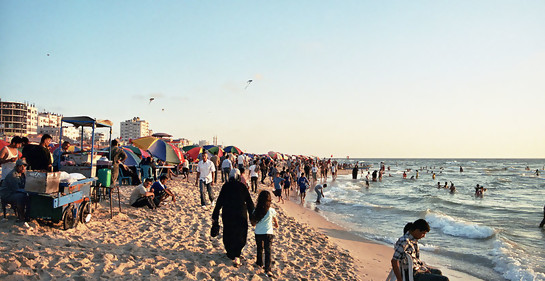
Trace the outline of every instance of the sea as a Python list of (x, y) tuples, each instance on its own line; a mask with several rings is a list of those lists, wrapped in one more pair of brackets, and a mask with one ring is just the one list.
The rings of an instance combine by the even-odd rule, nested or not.
[[(545, 194), (545, 159), (335, 159), (340, 163), (354, 163), (358, 161), (370, 166), (369, 173), (379, 169), (382, 161), (386, 168), (382, 181), (371, 182), (368, 188), (365, 183), (366, 170), (361, 170), (357, 180), (352, 179), (352, 175), (340, 175), (333, 182), (329, 174), (322, 204), (308, 203), (310, 207), (330, 221), (339, 225), (364, 238), (392, 246), (402, 234), (404, 225), (422, 217), (430, 223), (431, 230), (420, 242), (421, 256), (424, 261), (437, 267), (463, 273), (475, 280), (545, 280), (545, 230), (538, 227), (544, 216)], [(477, 183), (486, 189), (482, 198), (474, 196)], [(450, 187), (453, 182), (457, 190), (452, 194), (449, 189), (438, 188), (438, 181), (443, 187), (446, 181)], [(311, 192), (306, 201), (314, 202), (316, 194)], [(403, 172), (408, 170), (407, 179), (403, 179)], [(540, 174), (536, 176), (536, 168)], [(416, 180), (416, 170), (419, 174)]]

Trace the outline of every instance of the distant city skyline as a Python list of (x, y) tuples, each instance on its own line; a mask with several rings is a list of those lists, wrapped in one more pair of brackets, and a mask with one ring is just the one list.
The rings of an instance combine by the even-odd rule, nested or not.
[(130, 3), (103, 1), (0, 1), (0, 95), (3, 100), (32, 102), (42, 109), (70, 116), (84, 115), (112, 121), (117, 135), (120, 122), (138, 116), (150, 123), (154, 132), (164, 132), (196, 141), (218, 137), (218, 144), (239, 146), (246, 151), (261, 153), (272, 151), (290, 154), (360, 158), (545, 158), (545, 131), (543, 126), (545, 97), (545, 1), (518, 2), (499, 0), (442, 2), (426, 1), (345, 1), (338, 3), (323, 1), (226, 2), (134, 1)]

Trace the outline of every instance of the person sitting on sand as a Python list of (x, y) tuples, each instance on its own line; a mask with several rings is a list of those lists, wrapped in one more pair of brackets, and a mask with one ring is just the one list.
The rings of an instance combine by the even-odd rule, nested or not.
[(284, 200), (282, 196), (282, 186), (285, 180), (284, 178), (280, 177), (280, 173), (278, 172), (277, 171), (273, 180), (274, 186), (274, 194), (277, 198), (278, 196), (278, 203), (282, 202), (283, 204), (284, 202)]
[(321, 204), (320, 198), (324, 197), (323, 191), (324, 190), (322, 189), (327, 187), (327, 184), (322, 184), (324, 185), (319, 184), (315, 186), (315, 191), (317, 194), (317, 201), (316, 199), (315, 203), (320, 204)]
[(159, 207), (161, 202), (167, 199), (169, 196), (172, 197), (172, 202), (176, 202), (175, 196), (173, 192), (165, 185), (167, 181), (167, 177), (165, 175), (161, 175), (158, 182), (157, 180), (151, 187), (150, 191), (154, 193), (154, 202), (157, 207)]
[(299, 178), (297, 182), (299, 187), (300, 195), (300, 200), (301, 200), (300, 204), (303, 206), (306, 195), (306, 190), (309, 185), (310, 184), (308, 180), (305, 176), (305, 173), (301, 173), (301, 177)]
[(147, 206), (151, 209), (155, 209), (156, 206), (153, 200), (154, 198), (154, 193), (149, 191), (148, 191), (152, 184), (153, 180), (150, 178), (145, 178), (143, 183), (137, 186), (132, 192), (129, 200), (129, 204), (134, 207), (140, 207)]
[(440, 270), (430, 267), (420, 260), (418, 240), (425, 237), (425, 236), (430, 230), (429, 224), (423, 219), (419, 219), (414, 222), (406, 225), (404, 230), (405, 234), (398, 239), (394, 247), (394, 254), (392, 260), (391, 259), (392, 268), (396, 276), (397, 280), (403, 280), (400, 265), (403, 261), (406, 263), (405, 258), (412, 258), (413, 267), (414, 281), (421, 281), (426, 280), (435, 281), (435, 280), (442, 281), (449, 281), (448, 277), (442, 275)]
[[(257, 200), (256, 207), (252, 217), (251, 222), (255, 227), (255, 238), (257, 246), (257, 257), (256, 264), (261, 267), (264, 267), (265, 272), (268, 277), (274, 277), (271, 271), (271, 245), (274, 238), (274, 229), (279, 227), (278, 221), (276, 215), (276, 211), (270, 207), (272, 199), (269, 191), (264, 190), (260, 192)], [(263, 263), (263, 250), (265, 253), (265, 263)]]
[(19, 159), (15, 162), (15, 166), (9, 173), (2, 182), (2, 186), (0, 188), (0, 198), (3, 203), (9, 203), (16, 211), (18, 218), (17, 222), (25, 223), (28, 228), (26, 221), (30, 221), (28, 216), (30, 205), (30, 200), (28, 195), (25, 191), (26, 181), (26, 175), (25, 175), (28, 165), (24, 159)]
[(248, 221), (248, 216), (254, 212), (254, 205), (247, 186), (240, 182), (240, 172), (237, 168), (230, 170), (229, 179), (222, 187), (220, 192), (214, 209), (212, 215), (213, 224), (218, 224), (220, 209), (222, 213), (223, 233), (223, 241), (226, 251), (227, 257), (234, 261), (234, 265), (238, 267), (241, 263), (240, 258), (242, 250), (246, 244), (247, 239)]

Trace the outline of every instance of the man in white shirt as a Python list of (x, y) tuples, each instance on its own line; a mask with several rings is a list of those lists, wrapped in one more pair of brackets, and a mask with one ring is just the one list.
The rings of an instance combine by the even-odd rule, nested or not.
[(152, 178), (146, 178), (143, 183), (136, 187), (131, 194), (129, 201), (129, 204), (134, 207), (140, 207), (147, 206), (151, 209), (155, 209), (156, 206), (153, 200), (155, 193), (148, 191), (152, 184)]
[(199, 187), (201, 200), (201, 205), (206, 208), (206, 203), (205, 198), (204, 189), (205, 185), (206, 187), (211, 205), (214, 200), (212, 193), (211, 186), (213, 178), (212, 176), (214, 171), (215, 171), (215, 167), (213, 163), (208, 159), (208, 155), (204, 152), (202, 155), (202, 160), (199, 161), (197, 168), (197, 180), (196, 185), (200, 186)]
[(243, 168), (244, 166), (244, 164), (245, 158), (243, 154), (239, 154), (241, 155), (238, 155), (237, 160), (238, 168), (239, 170)]
[(232, 163), (229, 158), (230, 157), (226, 157), (224, 161), (223, 161), (221, 166), (222, 170), (224, 177), (223, 175), (224, 182), (228, 181), (230, 170), (231, 172), (232, 167)]

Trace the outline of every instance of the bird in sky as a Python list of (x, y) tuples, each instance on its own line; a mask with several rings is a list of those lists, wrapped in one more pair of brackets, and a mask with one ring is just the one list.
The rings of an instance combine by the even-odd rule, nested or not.
[(153, 101), (154, 101), (155, 98), (153, 97), (152, 96), (149, 100), (149, 104)]

